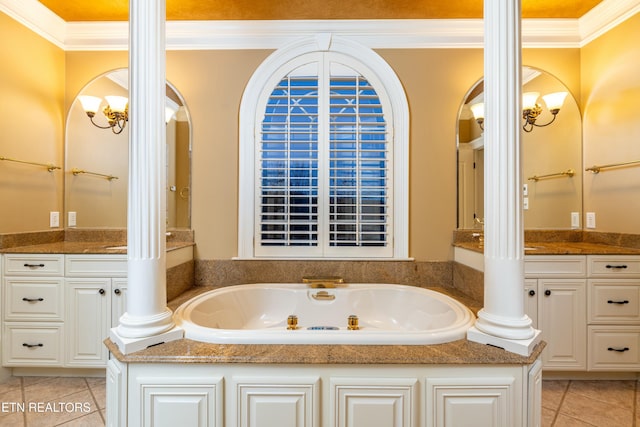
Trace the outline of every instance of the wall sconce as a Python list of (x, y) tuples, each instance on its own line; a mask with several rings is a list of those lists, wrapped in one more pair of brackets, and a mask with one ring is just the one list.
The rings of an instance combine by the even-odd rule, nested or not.
[[(541, 105), (536, 102), (541, 95), (537, 92), (527, 92), (523, 94), (523, 105), (522, 115), (524, 122), (522, 127), (525, 132), (531, 132), (534, 127), (544, 127), (549, 125), (554, 122), (563, 104), (568, 92), (558, 92), (552, 93), (542, 96), (546, 105), (553, 117), (547, 123), (541, 124), (536, 122), (538, 117), (543, 111)], [(482, 130), (484, 130), (483, 124), (484, 122), (484, 103), (477, 103), (470, 106), (474, 118)]]
[(120, 134), (124, 129), (128, 120), (128, 98), (120, 96), (105, 96), (107, 104), (102, 111), (108, 122), (108, 126), (101, 126), (94, 121), (94, 117), (99, 109), (102, 102), (102, 98), (91, 96), (78, 96), (79, 99), (85, 112), (90, 119), (91, 123), (95, 126), (102, 129), (111, 129), (114, 134)]
[(537, 100), (540, 95), (538, 92), (528, 92), (523, 94), (523, 111), (522, 115), (525, 122), (522, 129), (526, 132), (531, 132), (534, 126), (537, 127), (542, 127), (547, 126), (554, 122), (563, 104), (568, 92), (558, 92), (547, 94), (542, 97), (553, 118), (545, 124), (536, 123), (537, 117), (541, 114), (542, 110), (541, 106), (537, 104)]

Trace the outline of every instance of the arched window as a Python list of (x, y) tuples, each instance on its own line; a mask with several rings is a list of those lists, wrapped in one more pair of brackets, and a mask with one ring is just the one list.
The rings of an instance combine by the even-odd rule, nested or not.
[(407, 258), (407, 186), (408, 108), (402, 87), (390, 67), (370, 49), (339, 38), (323, 35), (302, 41), (274, 53), (255, 71), (242, 99), (240, 119), (240, 156), (239, 257), (322, 258)]

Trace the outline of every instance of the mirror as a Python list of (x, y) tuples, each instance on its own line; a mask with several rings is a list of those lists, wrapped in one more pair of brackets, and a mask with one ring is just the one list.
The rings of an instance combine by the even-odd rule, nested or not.
[[(522, 132), (522, 175), (524, 206), (524, 229), (568, 229), (581, 227), (572, 222), (572, 212), (578, 212), (578, 218), (582, 218), (582, 124), (580, 110), (573, 96), (568, 93), (556, 115), (550, 113), (550, 101), (543, 99), (543, 95), (559, 92), (569, 92), (566, 86), (556, 78), (545, 71), (531, 67), (523, 67), (523, 93), (536, 92), (541, 94), (536, 101), (542, 110), (533, 127), (527, 124), (527, 130)], [(479, 228), (476, 219), (484, 219), (484, 141), (482, 128), (475, 118), (471, 107), (483, 102), (483, 81), (479, 80), (469, 91), (463, 101), (457, 120), (458, 174), (458, 228), (468, 229)]]
[[(128, 69), (117, 69), (98, 76), (83, 88), (72, 104), (67, 117), (66, 138), (65, 218), (67, 227), (90, 228), (127, 228), (128, 155), (129, 126), (127, 121), (112, 114), (114, 125), (112, 129), (106, 114), (102, 110), (108, 105), (115, 111), (119, 110), (111, 98), (108, 104), (104, 96), (128, 97)], [(182, 97), (168, 82), (166, 86), (167, 125), (166, 136), (167, 164), (167, 229), (190, 228), (191, 132), (189, 115)], [(79, 98), (86, 95), (97, 97), (101, 100), (100, 107), (94, 108), (96, 116), (89, 118)], [(75, 212), (75, 224), (68, 213)]]

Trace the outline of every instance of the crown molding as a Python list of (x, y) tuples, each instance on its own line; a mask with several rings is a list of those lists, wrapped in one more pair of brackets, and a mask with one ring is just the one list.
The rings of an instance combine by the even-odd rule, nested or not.
[[(426, 19), (422, 20), (300, 20), (244, 21), (168, 21), (166, 25), (167, 50), (265, 49), (276, 49), (296, 39), (318, 33), (329, 33), (347, 37), (373, 49), (418, 48), (482, 48), (484, 28), (482, 19), (465, 19), (451, 20)], [(68, 51), (89, 50), (128, 50), (128, 22), (65, 22), (36, 0), (0, 0), (0, 10), (61, 48)], [(583, 46), (640, 11), (640, 0), (605, 0), (579, 19), (525, 19), (522, 23), (522, 43), (524, 48), (578, 48)]]
[(580, 33), (581, 43), (580, 47), (584, 46), (603, 34), (640, 12), (640, 0), (606, 0), (599, 4), (586, 14), (580, 20)]

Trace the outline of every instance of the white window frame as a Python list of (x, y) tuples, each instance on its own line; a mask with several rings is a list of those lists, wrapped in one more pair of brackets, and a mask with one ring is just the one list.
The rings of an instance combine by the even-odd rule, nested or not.
[[(258, 124), (264, 115), (264, 111), (259, 111), (261, 97), (268, 96), (279, 79), (287, 73), (282, 73), (282, 67), (289, 67), (289, 63), (301, 56), (315, 52), (337, 52), (352, 58), (374, 74), (365, 78), (376, 81), (375, 87), (382, 87), (387, 97), (392, 110), (389, 126), (393, 140), (393, 153), (389, 154), (393, 162), (392, 190), (393, 198), (391, 224), (392, 233), (387, 241), (392, 247), (391, 254), (384, 257), (372, 256), (364, 251), (359, 256), (357, 248), (338, 258), (375, 259), (408, 259), (408, 166), (409, 110), (404, 90), (396, 74), (386, 62), (377, 53), (365, 46), (342, 37), (329, 34), (319, 34), (293, 43), (274, 52), (258, 67), (247, 84), (241, 101), (239, 120), (239, 206), (238, 229), (238, 259), (251, 259), (258, 258), (255, 253), (254, 246), (256, 208), (255, 204), (256, 164), (255, 147), (260, 138)], [(285, 258), (312, 259), (327, 259), (327, 257), (296, 255)], [(259, 259), (271, 258), (282, 259), (282, 257), (274, 255), (269, 257), (260, 256)]]

